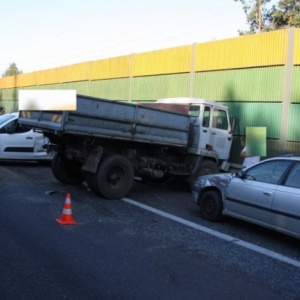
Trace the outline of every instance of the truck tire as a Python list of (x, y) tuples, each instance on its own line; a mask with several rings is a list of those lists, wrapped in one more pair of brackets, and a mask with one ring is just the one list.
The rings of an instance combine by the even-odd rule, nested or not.
[[(86, 172), (85, 174), (86, 180), (87, 185), (90, 190), (95, 193), (101, 196), (101, 194), (98, 188), (97, 183), (97, 173)], [(107, 157), (111, 155), (111, 154), (104, 153), (101, 158), (100, 162), (101, 162), (107, 158)], [(100, 164), (99, 162), (97, 169), (98, 171), (99, 164)]]
[(199, 170), (194, 174), (187, 179), (189, 192), (190, 191), (192, 191), (193, 186), (195, 182), (199, 176), (203, 176), (205, 175), (219, 173), (220, 171), (216, 163), (216, 162), (213, 161), (208, 159), (204, 159), (202, 163)]
[(217, 164), (213, 161), (208, 159), (205, 159), (201, 165), (200, 172), (199, 171), (198, 176), (201, 176), (211, 174), (219, 173), (220, 171)]
[(100, 195), (100, 191), (98, 189), (97, 185), (97, 181), (96, 174), (90, 173), (91, 172), (86, 172), (86, 181), (87, 185), (91, 191), (95, 193)]
[(55, 154), (52, 160), (51, 164), (52, 172), (55, 178), (59, 181), (63, 182), (64, 180), (62, 175), (59, 169), (60, 169), (58, 163), (59, 165), (60, 156), (57, 154)]
[(134, 178), (134, 171), (133, 166), (129, 160), (125, 156), (113, 154), (105, 157), (100, 163), (97, 173), (95, 176), (94, 181), (92, 181), (92, 185), (96, 185), (95, 192), (105, 198), (110, 199), (117, 199), (121, 198), (127, 194), (130, 190), (133, 184)]
[(222, 216), (223, 206), (221, 195), (219, 192), (215, 191), (207, 191), (206, 193), (205, 191), (201, 197), (199, 204), (200, 206), (201, 216), (205, 219), (211, 221), (218, 221), (220, 220)]
[(76, 161), (70, 160), (61, 155), (57, 154), (53, 157), (51, 168), (52, 166), (52, 172), (55, 178), (59, 181), (65, 184), (75, 185), (79, 185), (85, 180), (85, 176), (81, 173), (80, 167), (81, 169), (81, 165), (80, 163)]

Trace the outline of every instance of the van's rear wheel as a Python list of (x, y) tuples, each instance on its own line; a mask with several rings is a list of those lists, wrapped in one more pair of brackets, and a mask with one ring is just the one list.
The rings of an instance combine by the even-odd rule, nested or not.
[(81, 169), (81, 165), (78, 161), (70, 160), (61, 155), (57, 154), (53, 157), (51, 166), (54, 177), (59, 181), (66, 184), (74, 185), (78, 185), (82, 183), (85, 179), (85, 176), (82, 174)]
[(125, 156), (119, 155), (113, 154), (115, 155), (109, 155), (102, 161), (100, 163), (97, 173), (93, 177), (90, 183), (93, 190), (98, 194), (108, 199), (117, 199), (121, 198), (127, 194), (130, 190), (133, 184), (134, 178), (134, 171), (133, 167), (131, 163)]

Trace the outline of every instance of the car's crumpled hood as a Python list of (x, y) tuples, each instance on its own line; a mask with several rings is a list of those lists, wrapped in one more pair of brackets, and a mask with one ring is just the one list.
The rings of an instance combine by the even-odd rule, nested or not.
[(235, 174), (233, 173), (221, 173), (219, 174), (212, 174), (199, 177), (194, 186), (194, 189), (199, 191), (205, 187), (209, 186), (213, 186), (218, 187), (221, 191), (225, 191), (227, 187), (231, 181), (235, 176)]

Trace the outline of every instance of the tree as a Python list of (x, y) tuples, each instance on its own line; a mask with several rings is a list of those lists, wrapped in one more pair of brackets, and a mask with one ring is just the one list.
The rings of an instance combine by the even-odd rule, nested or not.
[(268, 31), (272, 29), (271, 24), (271, 10), (268, 6), (267, 4), (271, 2), (271, 0), (233, 0), (236, 1), (240, 1), (243, 5), (243, 9), (247, 17), (247, 22), (249, 25), (249, 30), (247, 31), (243, 31), (239, 30), (239, 34), (241, 35), (257, 33), (264, 31)]
[(2, 75), (2, 77), (14, 76), (15, 75), (21, 74), (23, 73), (21, 69), (20, 71), (16, 65), (16, 63), (10, 63), (9, 67), (6, 70)]
[(247, 17), (247, 22), (249, 26), (249, 31), (239, 31), (240, 35), (256, 33), (275, 30), (294, 26), (295, 27), (300, 27), (300, 0), (282, 0), (278, 1), (277, 5), (270, 6), (275, 1), (269, 0), (233, 0), (238, 1), (243, 4), (243, 9)]
[(281, 0), (280, 2), (279, 0), (277, 7), (273, 6), (272, 11), (272, 17), (273, 28), (276, 29), (291, 27), (300, 27), (300, 1), (298, 0)]

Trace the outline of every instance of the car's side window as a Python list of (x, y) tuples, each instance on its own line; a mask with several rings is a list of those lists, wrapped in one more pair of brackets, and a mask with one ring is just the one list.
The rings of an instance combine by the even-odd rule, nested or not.
[(290, 173), (289, 173), (284, 185), (291, 187), (300, 188), (300, 163), (298, 163), (291, 169)]
[(9, 133), (7, 134), (22, 133), (27, 132), (31, 130), (31, 128), (27, 126), (21, 126), (18, 124), (18, 120), (15, 119), (4, 126), (0, 129), (0, 133)]
[(291, 162), (286, 160), (278, 160), (276, 161), (269, 161), (265, 163), (258, 165), (255, 166), (251, 168), (246, 172), (245, 177), (246, 179), (269, 183), (273, 184), (277, 184), (287, 169)]
[(14, 120), (10, 122), (1, 128), (0, 133), (14, 133), (16, 131), (17, 121), (18, 120)]
[(24, 133), (30, 131), (31, 129), (30, 127), (22, 125), (22, 126), (19, 124), (17, 124), (16, 131), (18, 133)]

